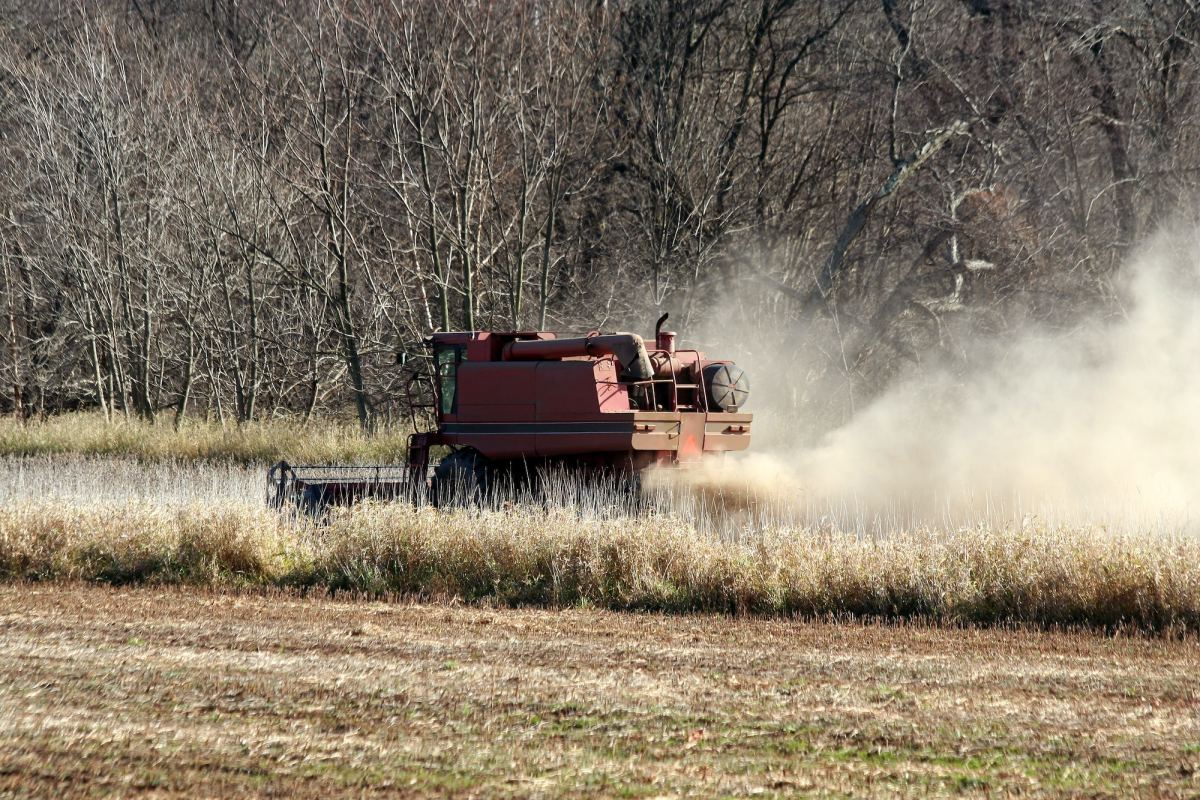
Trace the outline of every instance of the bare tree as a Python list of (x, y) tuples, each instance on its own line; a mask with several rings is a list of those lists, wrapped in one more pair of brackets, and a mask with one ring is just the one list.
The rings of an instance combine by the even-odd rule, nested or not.
[(394, 417), (423, 338), (436, 329), (635, 327), (667, 307), (693, 329), (730, 315), (768, 339), (783, 325), (828, 333), (834, 348), (783, 374), (801, 376), (784, 391), (808, 417), (837, 421), (901, 370), (968, 357), (956, 343), (961, 331), (1000, 337), (1026, 319), (1069, 326), (1081, 308), (1117, 310), (1112, 274), (1131, 246), (1188, 198), (1200, 158), (1195, 125), (1200, 15), (1192, 0), (1068, 0), (1052, 8), (1029, 0), (632, 0), (626, 3), (319, 0), (159, 3), (100, 0), (89, 4), (8, 4), (0, 41), (0, 410), (25, 416), (76, 408), (154, 419), (170, 408), (176, 425), (198, 412), (239, 423), (273, 414), (351, 413), (366, 431)]

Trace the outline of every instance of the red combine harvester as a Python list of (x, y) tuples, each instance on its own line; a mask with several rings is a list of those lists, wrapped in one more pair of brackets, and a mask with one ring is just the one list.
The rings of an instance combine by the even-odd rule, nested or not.
[[(676, 333), (661, 330), (666, 314), (657, 322), (655, 349), (647, 349), (641, 337), (631, 332), (563, 338), (547, 332), (452, 332), (431, 336), (436, 430), (410, 435), (407, 464), (393, 467), (274, 466), (268, 475), (272, 504), (281, 507), (290, 502), (313, 512), (365, 498), (415, 498), (423, 491), (436, 503), (466, 487), (484, 491), (504, 479), (519, 485), (546, 468), (633, 477), (650, 466), (694, 463), (707, 455), (747, 449), (753, 415), (741, 411), (750, 393), (746, 374), (732, 362), (708, 359), (698, 350), (675, 349)], [(444, 445), (451, 450), (428, 477), (430, 449)]]

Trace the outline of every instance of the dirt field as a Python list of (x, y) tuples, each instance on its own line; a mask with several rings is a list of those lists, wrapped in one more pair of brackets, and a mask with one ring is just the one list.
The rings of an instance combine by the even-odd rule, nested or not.
[(1078, 796), (1194, 796), (1200, 792), (1200, 644), (1024, 632), (823, 625), (699, 616), (675, 617), (584, 611), (517, 611), (104, 588), (10, 585), (0, 588), (0, 794), (79, 795), (305, 796), (368, 795), (538, 796), (891, 795), (1039, 793)]

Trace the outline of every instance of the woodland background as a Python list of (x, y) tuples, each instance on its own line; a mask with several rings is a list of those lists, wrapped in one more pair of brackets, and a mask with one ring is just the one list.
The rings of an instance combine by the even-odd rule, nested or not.
[(747, 351), (759, 341), (792, 379), (787, 403), (832, 425), (845, 418), (847, 393), (870, 398), (903, 371), (930, 363), (968, 364), (986, 352), (963, 342), (1002, 338), (1030, 323), (1067, 329), (1085, 313), (1121, 314), (1117, 269), (1132, 246), (1190, 202), (1200, 162), (1197, 119), (1200, 10), (1195, 0), (807, 0), (516, 0), (505, 2), (366, 0), (115, 0), (0, 2), (0, 412), (32, 417), (80, 408), (177, 423), (190, 413), (236, 423), (279, 415), (350, 414), (367, 431), (404, 419), (405, 388), (431, 331), (454, 329), (648, 330), (661, 310), (696, 344), (734, 330)]

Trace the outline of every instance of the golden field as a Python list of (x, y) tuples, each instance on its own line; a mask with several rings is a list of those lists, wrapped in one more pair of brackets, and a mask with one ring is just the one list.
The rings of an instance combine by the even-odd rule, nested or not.
[(815, 509), (794, 511), (794, 493), (694, 474), (674, 483), (651, 482), (639, 503), (566, 483), (542, 503), (519, 498), (475, 509), (369, 504), (314, 520), (265, 508), (264, 464), (252, 461), (76, 454), (0, 457), (0, 796), (491, 797), (927, 796), (1190, 797), (1200, 793), (1200, 643), (1200, 540), (1184, 529), (1050, 525), (1036, 520), (923, 527), (885, 524), (886, 535)]
[(80, 412), (29, 420), (0, 416), (0, 456), (74, 455), (193, 462), (229, 462), (261, 464), (287, 459), (295, 463), (358, 462), (402, 460), (407, 444), (408, 429), (385, 430), (374, 436), (365, 436), (356, 424), (325, 418), (307, 425), (293, 419), (256, 421), (239, 425), (187, 417), (178, 429), (165, 420), (153, 425), (140, 419), (117, 416), (106, 422), (101, 414)]
[(405, 504), (365, 505), (318, 523), (242, 503), (157, 506), (144, 502), (75, 504), (29, 500), (0, 507), (0, 575), (8, 580), (172, 584), (212, 587), (304, 588), (377, 597), (410, 597), (513, 605), (823, 617), (850, 616), (979, 624), (1013, 623), (1180, 632), (1200, 630), (1200, 542), (1189, 536), (1115, 534), (1086, 530), (969, 530), (946, 532), (897, 532), (885, 538), (784, 529), (759, 531), (740, 542), (723, 541), (676, 514), (590, 517), (572, 509), (522, 506), (493, 510), (415, 508)]

